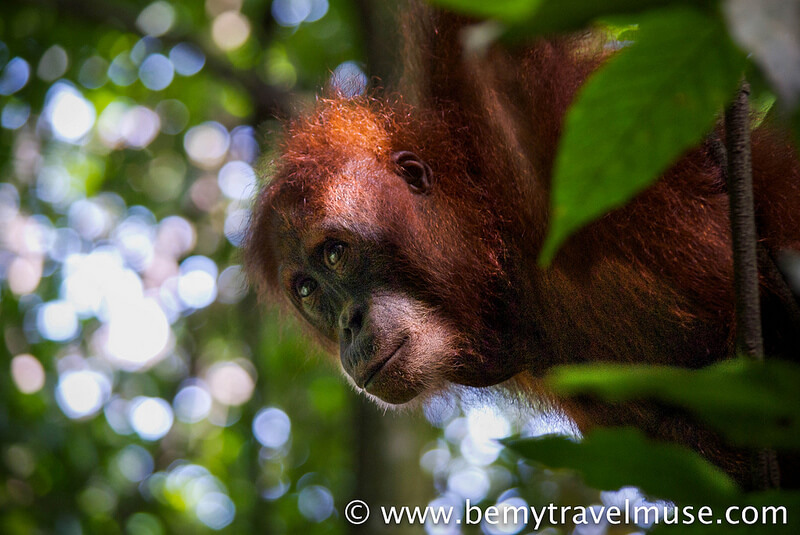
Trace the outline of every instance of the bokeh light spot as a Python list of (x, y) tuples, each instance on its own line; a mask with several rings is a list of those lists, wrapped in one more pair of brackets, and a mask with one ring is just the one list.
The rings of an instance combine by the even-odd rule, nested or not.
[(248, 292), (248, 286), (245, 273), (241, 266), (237, 265), (232, 265), (223, 270), (218, 279), (218, 300), (223, 303), (230, 304), (235, 304), (242, 300)]
[(169, 58), (172, 62), (177, 73), (183, 76), (191, 76), (199, 72), (205, 64), (206, 58), (202, 51), (190, 44), (186, 43), (179, 43), (172, 48), (169, 53)]
[(189, 119), (189, 111), (185, 104), (178, 100), (174, 99), (168, 99), (159, 103), (156, 107), (156, 112), (159, 116), (161, 121), (161, 128), (164, 133), (173, 135), (181, 132), (187, 126)]
[(18, 389), (25, 394), (31, 394), (37, 392), (42, 389), (45, 383), (45, 372), (41, 363), (33, 355), (27, 354), (21, 354), (14, 357), (11, 361), (11, 375)]
[(453, 471), (448, 477), (447, 486), (448, 490), (460, 496), (473, 502), (478, 502), (484, 499), (487, 495), (490, 489), (490, 479), (484, 470), (477, 467), (467, 466), (462, 469)]
[(245, 162), (251, 164), (255, 161), (259, 154), (259, 144), (256, 139), (254, 129), (249, 126), (238, 126), (231, 131), (230, 154), (231, 159), (236, 160), (240, 160)]
[(187, 423), (196, 423), (207, 417), (212, 407), (212, 399), (208, 390), (204, 385), (198, 384), (189, 384), (179, 390), (173, 401), (176, 416), (178, 420)]
[(451, 509), (453, 513), (448, 524), (441, 521), (433, 523), (431, 515), (425, 521), (425, 533), (431, 535), (458, 535), (462, 533), (460, 528), (463, 518), (463, 504), (460, 498), (448, 492), (446, 495), (440, 496), (429, 502), (428, 506), (435, 509)]
[(6, 223), (17, 215), (19, 211), (20, 201), (19, 193), (14, 185), (7, 182), (0, 182), (0, 222)]
[(114, 432), (120, 435), (130, 435), (133, 431), (128, 418), (129, 408), (129, 402), (118, 396), (114, 396), (106, 403), (103, 410), (107, 422)]
[(122, 255), (126, 263), (135, 270), (140, 272), (145, 270), (152, 262), (155, 255), (154, 248), (155, 229), (146, 218), (135, 215), (131, 215), (121, 222), (112, 233), (112, 240)]
[(193, 256), (184, 260), (180, 267), (180, 276), (178, 282), (178, 294), (181, 300), (189, 308), (203, 308), (211, 304), (216, 299), (217, 291), (216, 280), (218, 271), (215, 263), (207, 257), (199, 256)]
[(157, 440), (165, 436), (172, 426), (173, 422), (173, 413), (170, 404), (162, 398), (142, 396), (138, 396), (130, 402), (129, 411), (129, 417), (132, 428), (143, 440), (152, 441)]
[(144, 106), (136, 106), (125, 111), (121, 122), (119, 131), (128, 146), (135, 148), (143, 148), (149, 145), (155, 138), (159, 131), (160, 125), (160, 118), (157, 113)]
[(231, 244), (238, 247), (242, 245), (246, 232), (247, 226), (250, 220), (250, 213), (247, 209), (236, 208), (229, 210), (224, 223), (224, 234)]
[(164, 535), (164, 529), (162, 524), (158, 517), (148, 513), (138, 512), (131, 515), (127, 520), (125, 526), (125, 531), (126, 535)]
[(99, 56), (91, 56), (83, 62), (78, 75), (78, 80), (80, 84), (89, 89), (96, 89), (102, 87), (107, 82), (108, 78), (107, 74), (109, 67), (108, 61)]
[(253, 421), (252, 428), (255, 438), (264, 446), (268, 448), (277, 449), (283, 446), (289, 439), (291, 432), (291, 422), (287, 414), (283, 411), (274, 407), (261, 409), (256, 415)]
[(8, 266), (6, 274), (9, 289), (16, 295), (25, 295), (34, 292), (37, 288), (41, 280), (43, 273), (43, 264), (40, 258), (29, 258), (18, 256), (12, 260)]
[(146, 34), (155, 37), (161, 36), (169, 31), (172, 27), (175, 21), (175, 9), (167, 2), (159, 0), (149, 5), (142, 10), (136, 20), (136, 26)]
[(50, 124), (56, 139), (72, 143), (79, 143), (91, 129), (95, 122), (96, 114), (93, 104), (86, 100), (80, 92), (72, 86), (64, 82), (56, 82), (48, 92), (44, 114)]
[(9, 100), (3, 108), (2, 113), (0, 116), (0, 124), (4, 128), (11, 130), (17, 129), (23, 126), (27, 121), (30, 115), (30, 105), (24, 102), (17, 100)]
[(124, 145), (124, 139), (121, 126), (127, 111), (132, 107), (127, 100), (118, 99), (109, 103), (100, 114), (97, 127), (100, 139), (108, 148), (118, 148)]
[(75, 309), (69, 301), (52, 301), (44, 304), (37, 310), (37, 328), (42, 336), (49, 340), (61, 342), (73, 339), (78, 333), (80, 326)]
[(522, 531), (525, 527), (525, 523), (522, 521), (527, 515), (515, 514), (514, 511), (527, 510), (529, 507), (526, 501), (519, 497), (515, 496), (511, 496), (499, 502), (495, 506), (500, 513), (498, 518), (499, 522), (483, 522), (482, 527), (486, 535), (513, 535)]
[(231, 10), (219, 14), (214, 20), (212, 24), (212, 38), (219, 48), (225, 51), (235, 50), (241, 46), (246, 42), (250, 35), (251, 30), (249, 20), (239, 12), (235, 10)]
[(58, 45), (53, 45), (45, 51), (40, 60), (37, 70), (37, 75), (43, 80), (47, 82), (51, 82), (63, 76), (67, 69), (69, 64), (69, 59), (66, 50)]
[(194, 248), (197, 238), (196, 232), (194, 226), (189, 221), (182, 217), (178, 216), (168, 216), (159, 223), (157, 233), (156, 244), (159, 250), (177, 259)]
[(294, 27), (304, 22), (313, 22), (319, 20), (327, 13), (329, 6), (328, 0), (273, 0), (271, 9), (273, 17), (279, 25), (287, 27)]
[(242, 405), (251, 398), (254, 388), (254, 382), (253, 378), (242, 366), (235, 362), (228, 361), (216, 363), (208, 370), (206, 377), (211, 393), (216, 400), (225, 405), (234, 406)]
[(502, 414), (493, 407), (483, 407), (471, 408), (467, 414), (467, 422), (470, 434), (480, 439), (484, 440), (499, 439), (508, 437), (511, 432), (510, 424), (503, 414)]
[(273, 0), (271, 10), (274, 18), (278, 24), (288, 27), (293, 27), (298, 25), (304, 21), (306, 17), (310, 15), (311, 11), (311, 0)]
[(108, 318), (108, 336), (106, 349), (113, 363), (121, 369), (128, 371), (137, 371), (151, 366), (162, 359), (166, 355), (166, 351), (171, 335), (170, 325), (164, 311), (154, 299), (148, 297), (141, 299), (120, 299), (110, 303)]
[(331, 77), (331, 85), (344, 97), (351, 98), (362, 94), (365, 92), (368, 80), (366, 75), (359, 65), (351, 61), (347, 61), (337, 66)]
[(195, 507), (195, 512), (199, 520), (211, 529), (218, 530), (222, 529), (230, 524), (235, 519), (235, 506), (231, 499), (225, 494), (218, 492), (211, 492), (202, 496)]
[(19, 57), (15, 57), (8, 62), (0, 73), (0, 95), (10, 95), (20, 90), (27, 84), (30, 77), (30, 66), (27, 61)]
[(298, 496), (298, 508), (302, 515), (312, 522), (321, 522), (328, 518), (333, 512), (334, 502), (331, 492), (325, 487), (318, 485), (312, 485), (306, 487), (301, 490)]
[(77, 496), (77, 502), (81, 509), (93, 515), (104, 516), (113, 514), (118, 504), (118, 499), (116, 494), (112, 488), (102, 482), (96, 481), (89, 485), (81, 492)]
[(238, 200), (246, 200), (254, 195), (256, 187), (256, 177), (255, 172), (251, 166), (245, 162), (236, 160), (226, 163), (220, 170), (218, 174), (218, 181), (220, 188), (224, 195), (231, 199)]
[(266, 75), (267, 81), (270, 85), (280, 86), (287, 89), (291, 88), (296, 84), (298, 75), (297, 70), (289, 58), (284, 47), (278, 45), (274, 45), (268, 49), (265, 55), (264, 67)]
[(306, 17), (304, 21), (308, 23), (317, 21), (323, 17), (327, 14), (329, 7), (329, 0), (311, 0), (311, 8), (310, 13)]
[(193, 162), (199, 166), (206, 169), (213, 169), (219, 166), (228, 150), (230, 140), (230, 136), (227, 129), (217, 122), (207, 122), (189, 129), (184, 137), (184, 147), (188, 155)]
[(98, 238), (104, 235), (109, 230), (111, 223), (111, 219), (110, 215), (101, 204), (93, 200), (79, 200), (71, 205), (68, 212), (68, 224), (83, 238), (90, 241)]
[(61, 374), (56, 389), (56, 400), (60, 408), (69, 418), (76, 419), (92, 416), (100, 410), (110, 395), (111, 385), (109, 381), (104, 375), (92, 370), (70, 370)]
[(65, 201), (71, 193), (72, 178), (64, 167), (60, 166), (46, 165), (39, 170), (37, 176), (35, 192), (38, 198), (45, 202), (53, 204), (59, 204)]
[(139, 77), (145, 87), (154, 91), (159, 91), (164, 89), (170, 85), (174, 77), (174, 67), (170, 59), (161, 54), (150, 54), (142, 63), (139, 68)]
[(137, 67), (131, 59), (129, 53), (124, 52), (117, 55), (112, 61), (108, 69), (108, 76), (115, 85), (122, 87), (126, 87), (131, 85), (137, 80)]
[(7, 447), (4, 452), (4, 456), (6, 464), (13, 473), (21, 477), (26, 478), (30, 477), (36, 470), (36, 456), (29, 446), (24, 444), (14, 444)]

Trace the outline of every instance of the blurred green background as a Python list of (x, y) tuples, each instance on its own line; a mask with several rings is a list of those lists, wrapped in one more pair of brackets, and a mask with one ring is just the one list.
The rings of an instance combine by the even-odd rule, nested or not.
[[(279, 144), (280, 118), (290, 117), (328, 83), (358, 94), (376, 79), (391, 80), (395, 73), (397, 5), (363, 0), (182, 0), (148, 2), (113, 0), (4, 0), (0, 6), (0, 360), (0, 534), (163, 534), (180, 533), (379, 533), (385, 530), (378, 521), (350, 527), (341, 516), (349, 499), (394, 505), (522, 503), (517, 465), (493, 439), (517, 433), (532, 434), (570, 426), (511, 407), (490, 407), (443, 398), (417, 415), (385, 414), (356, 395), (339, 376), (336, 363), (323, 356), (279, 316), (270, 303), (258, 303), (243, 280), (239, 247), (259, 175), (268, 175), (272, 150)], [(617, 499), (584, 489), (572, 477), (542, 472), (525, 494), (528, 501), (578, 503)], [(391, 528), (392, 533), (460, 533), (458, 525)], [(518, 533), (523, 526), (474, 526), (475, 533)], [(578, 533), (602, 533), (601, 525)]]

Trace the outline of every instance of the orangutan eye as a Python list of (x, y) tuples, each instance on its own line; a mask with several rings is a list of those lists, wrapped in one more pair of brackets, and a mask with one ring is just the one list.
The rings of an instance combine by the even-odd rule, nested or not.
[(345, 245), (340, 242), (331, 242), (325, 246), (324, 256), (326, 264), (331, 268), (335, 267), (340, 262), (344, 255), (345, 251)]
[(313, 279), (309, 278), (305, 278), (298, 281), (295, 286), (295, 290), (297, 294), (301, 299), (309, 297), (316, 289), (318, 286), (317, 282)]

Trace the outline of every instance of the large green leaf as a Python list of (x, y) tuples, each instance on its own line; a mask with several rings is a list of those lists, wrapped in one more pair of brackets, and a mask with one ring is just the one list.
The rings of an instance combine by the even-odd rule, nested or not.
[(738, 496), (737, 487), (727, 475), (694, 452), (681, 446), (657, 442), (646, 438), (637, 430), (625, 428), (605, 428), (590, 432), (581, 443), (561, 436), (505, 441), (506, 445), (526, 458), (554, 469), (567, 469), (579, 471), (590, 486), (601, 489), (614, 489), (630, 485), (636, 486), (649, 496), (672, 500), (678, 503), (699, 503), (708, 504), (723, 503)]
[(699, 370), (647, 365), (615, 365), (611, 364), (561, 367), (549, 375), (548, 382), (554, 390), (564, 395), (592, 394), (614, 401), (642, 398), (652, 398), (692, 410), (739, 444), (759, 446), (800, 447), (800, 391), (797, 386), (800, 382), (800, 367), (783, 361), (751, 362), (744, 359), (724, 362)]
[(627, 201), (650, 184), (689, 148), (698, 143), (711, 128), (717, 114), (733, 95), (744, 65), (742, 55), (730, 41), (720, 20), (684, 7), (648, 13), (641, 21), (638, 42), (621, 52), (591, 77), (579, 94), (568, 114), (553, 177), (551, 226), (540, 259), (541, 263), (549, 263), (562, 242), (575, 230)]

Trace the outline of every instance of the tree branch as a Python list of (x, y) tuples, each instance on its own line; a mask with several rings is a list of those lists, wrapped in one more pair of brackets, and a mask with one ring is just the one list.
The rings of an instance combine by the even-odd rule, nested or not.
[(745, 80), (742, 84), (737, 97), (725, 113), (727, 165), (727, 176), (730, 204), (730, 218), (732, 231), (735, 293), (737, 349), (748, 357), (758, 360), (763, 360), (763, 343), (760, 312), (756, 227), (755, 223), (750, 144), (749, 101), (749, 85)]
[[(750, 141), (750, 131), (749, 84), (744, 80), (735, 99), (725, 113), (727, 176), (730, 204), (730, 216), (733, 247), (737, 350), (750, 359), (764, 361), (764, 351), (760, 311), (757, 236), (755, 220)], [(766, 448), (756, 451), (752, 463), (753, 481), (758, 488), (767, 489), (780, 487), (780, 471), (775, 450)]]

